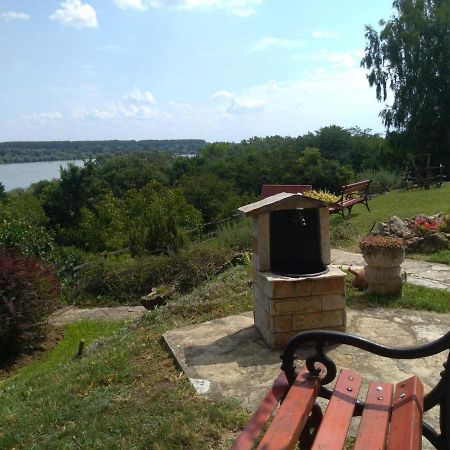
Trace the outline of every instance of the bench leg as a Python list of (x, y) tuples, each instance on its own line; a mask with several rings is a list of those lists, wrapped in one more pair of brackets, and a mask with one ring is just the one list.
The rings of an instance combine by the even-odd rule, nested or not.
[(303, 430), (299, 440), (299, 448), (302, 450), (308, 450), (311, 448), (320, 425), (322, 421), (323, 415), (322, 411), (318, 403), (314, 403), (310, 416), (309, 416), (304, 429)]

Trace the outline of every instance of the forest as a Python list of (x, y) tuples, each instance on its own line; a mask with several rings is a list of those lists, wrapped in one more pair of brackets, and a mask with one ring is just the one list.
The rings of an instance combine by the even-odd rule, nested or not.
[(139, 152), (145, 152), (166, 151), (177, 155), (186, 154), (194, 154), (207, 144), (204, 140), (196, 139), (181, 139), (179, 140), (144, 140), (138, 141), (132, 140), (128, 141), (120, 140), (92, 141), (54, 141), (6, 142), (0, 142), (0, 164), (12, 163), (85, 159), (93, 159), (103, 155), (128, 154)]

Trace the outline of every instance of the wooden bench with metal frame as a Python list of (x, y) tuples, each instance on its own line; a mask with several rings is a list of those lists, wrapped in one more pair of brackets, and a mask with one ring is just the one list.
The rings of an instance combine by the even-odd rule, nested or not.
[(347, 208), (350, 216), (351, 212), (354, 205), (360, 203), (366, 206), (366, 207), (370, 213), (370, 209), (368, 204), (369, 198), (368, 194), (369, 192), (370, 184), (372, 180), (366, 180), (342, 186), (340, 195), (340, 199), (336, 202), (331, 204), (329, 209), (330, 213), (340, 213), (344, 218), (344, 212)]
[[(343, 368), (333, 390), (326, 386), (335, 380), (337, 373), (336, 364), (323, 352), (326, 344), (341, 344), (353, 346), (386, 358), (409, 359), (428, 357), (450, 349), (450, 332), (434, 342), (414, 347), (393, 348), (384, 346), (362, 338), (339, 332), (315, 330), (300, 333), (291, 339), (282, 355), (282, 371), (237, 439), (232, 450), (249, 450), (253, 448), (268, 450), (294, 449), (298, 445), (300, 449), (331, 450), (344, 448), (350, 423), (353, 416), (362, 416), (354, 447), (357, 450), (389, 449), (394, 450), (421, 449), (422, 434), (436, 449), (450, 449), (450, 373), (447, 369), (450, 358), (448, 354), (439, 382), (431, 391), (424, 395), (422, 383), (416, 375), (394, 385), (384, 382), (370, 382), (365, 403), (357, 399), (363, 377)], [(311, 344), (315, 345), (316, 353), (306, 359), (304, 367), (297, 373), (294, 363), (296, 350)], [(440, 406), (440, 433), (423, 421), (423, 412)], [(329, 400), (325, 414), (316, 401), (318, 397)]]
[(418, 154), (406, 165), (406, 170), (402, 179), (405, 183), (406, 190), (415, 187), (422, 187), (425, 189), (429, 189), (433, 185), (440, 187), (445, 180), (444, 167), (441, 162), (438, 166), (431, 166), (431, 154)]

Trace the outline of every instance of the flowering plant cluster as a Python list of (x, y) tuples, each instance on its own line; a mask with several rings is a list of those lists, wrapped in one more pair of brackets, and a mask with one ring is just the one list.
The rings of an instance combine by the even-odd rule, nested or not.
[(370, 251), (381, 248), (392, 249), (405, 249), (405, 244), (403, 239), (397, 237), (380, 235), (368, 235), (360, 240), (359, 246), (362, 251)]
[(415, 219), (414, 226), (419, 233), (423, 235), (428, 231), (436, 231), (444, 228), (446, 223), (446, 218), (442, 216), (436, 218), (432, 218), (420, 216)]
[(324, 201), (330, 203), (334, 203), (336, 202), (341, 198), (326, 190), (309, 190), (304, 193), (304, 195), (315, 199)]

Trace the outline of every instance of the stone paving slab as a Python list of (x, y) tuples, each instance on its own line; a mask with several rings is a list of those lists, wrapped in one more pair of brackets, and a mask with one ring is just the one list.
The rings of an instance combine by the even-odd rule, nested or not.
[[(405, 260), (401, 267), (407, 272), (407, 281), (413, 284), (439, 289), (445, 289), (450, 291), (450, 266), (448, 265), (408, 259)], [(360, 267), (366, 264), (361, 254), (346, 251), (338, 249), (332, 249), (331, 253), (332, 263), (342, 266), (345, 269), (350, 266), (355, 266)]]
[[(167, 332), (163, 338), (181, 367), (199, 393), (203, 394), (212, 399), (233, 398), (250, 410), (254, 410), (262, 397), (280, 371), (280, 352), (268, 349), (259, 333), (253, 325), (253, 312), (232, 316)], [(428, 342), (437, 339), (449, 330), (449, 315), (407, 310), (395, 310), (376, 308), (367, 308), (360, 310), (347, 310), (348, 327), (346, 331), (386, 345), (397, 346), (409, 346)], [(359, 398), (364, 399), (368, 382), (375, 380), (398, 382), (416, 373), (422, 379), (426, 392), (437, 383), (446, 354), (441, 354), (433, 357), (410, 360), (393, 360), (384, 358), (350, 347), (341, 345), (330, 349), (329, 354), (335, 362), (338, 368), (348, 368), (359, 373), (364, 377), (365, 384)], [(433, 424), (437, 424), (437, 411), (427, 412), (427, 419)], [(306, 349), (299, 352), (299, 357), (304, 358), (313, 349)]]
[(61, 326), (75, 321), (88, 319), (95, 320), (112, 321), (131, 320), (136, 319), (144, 315), (148, 311), (142, 306), (131, 306), (109, 307), (85, 308), (77, 308), (69, 305), (68, 307), (62, 308), (53, 313), (49, 318), (49, 323), (54, 326)]

